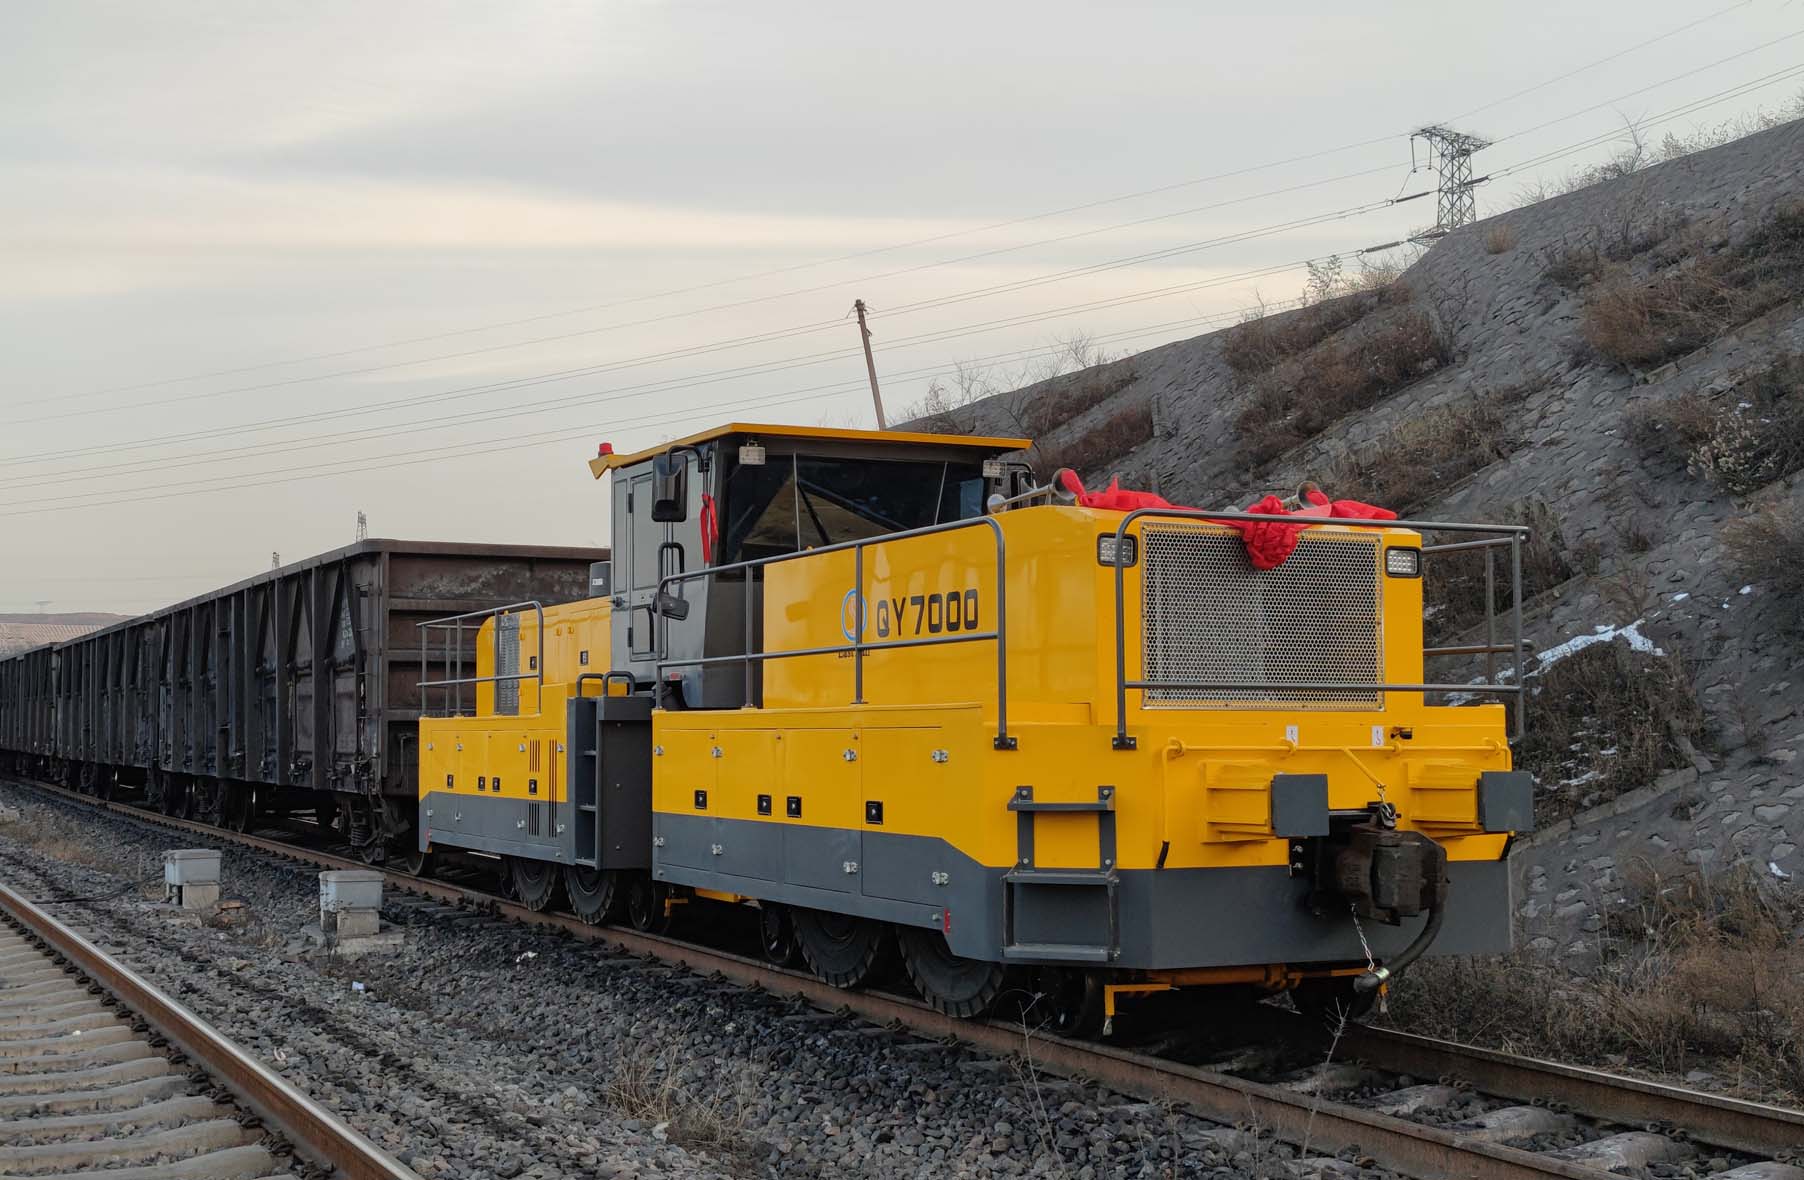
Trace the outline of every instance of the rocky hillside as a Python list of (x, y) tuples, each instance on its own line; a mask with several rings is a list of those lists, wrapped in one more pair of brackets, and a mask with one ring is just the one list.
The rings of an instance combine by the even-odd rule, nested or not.
[[(1496, 216), (1442, 238), (1396, 281), (1174, 344), (936, 415), (941, 429), (1034, 430), (1044, 462), (1154, 490), (1179, 503), (1223, 508), (1314, 479), (1336, 495), (1368, 499), (1421, 518), (1528, 521), (1538, 531), (1528, 553), (1532, 733), (1518, 757), (1538, 773), (1548, 825), (1515, 854), (1524, 933), (1537, 949), (1557, 957), (1593, 955), (1610, 917), (1651, 876), (1746, 864), (1774, 882), (1804, 873), (1804, 611), (1804, 123), (1792, 123), (1668, 164)], [(1469, 633), (1483, 615), (1482, 576), (1450, 565), (1430, 575), (1444, 605), (1430, 622), (1440, 638)]]

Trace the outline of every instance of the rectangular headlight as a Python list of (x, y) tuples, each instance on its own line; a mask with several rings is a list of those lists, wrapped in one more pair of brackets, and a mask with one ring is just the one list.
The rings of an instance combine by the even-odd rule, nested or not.
[(1385, 556), (1385, 571), (1388, 576), (1413, 578), (1421, 576), (1421, 551), (1416, 548), (1393, 547), (1387, 550)]
[(1118, 554), (1116, 537), (1113, 533), (1099, 536), (1097, 542), (1097, 559), (1100, 565), (1112, 567), (1116, 565), (1133, 566), (1137, 559), (1137, 540), (1132, 534), (1120, 538), (1121, 543)]

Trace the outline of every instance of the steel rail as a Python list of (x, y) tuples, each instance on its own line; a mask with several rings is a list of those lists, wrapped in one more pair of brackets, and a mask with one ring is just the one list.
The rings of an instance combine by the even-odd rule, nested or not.
[(1582, 1115), (1633, 1125), (1660, 1122), (1682, 1127), (1696, 1141), (1755, 1155), (1772, 1155), (1804, 1149), (1804, 1113), (1776, 1106), (1688, 1090), (1669, 1085), (1465, 1045), (1452, 1044), (1396, 1030), (1350, 1025), (1341, 1042), (1347, 1052), (1381, 1068), (1420, 1077), (1457, 1076), (1482, 1092), (1559, 1102)]
[[(1502, 1145), (1468, 1140), (1452, 1130), (1412, 1122), (1277, 1087), (1098, 1043), (1071, 1040), (1001, 1021), (972, 1021), (945, 1016), (917, 1000), (878, 992), (841, 990), (803, 973), (673, 938), (586, 924), (571, 915), (532, 911), (523, 905), (457, 884), (383, 869), (390, 885), (437, 900), (475, 905), (510, 919), (781, 995), (794, 996), (824, 1010), (848, 1012), (871, 1022), (1001, 1055), (1021, 1054), (1051, 1073), (1094, 1081), (1139, 1098), (1177, 1102), (1203, 1118), (1227, 1124), (1253, 1123), (1288, 1143), (1324, 1153), (1356, 1148), (1382, 1166), (1421, 1180), (1527, 1180), (1546, 1177), (1599, 1180), (1594, 1167)], [(1340, 1054), (1419, 1076), (1456, 1076), (1482, 1091), (1525, 1100), (1552, 1096), (1601, 1121), (1635, 1125), (1652, 1120), (1668, 1121), (1701, 1141), (1760, 1155), (1793, 1151), (1804, 1138), (1803, 1113), (1381, 1029), (1348, 1025)], [(252, 835), (236, 833), (31, 780), (29, 785), (131, 818), (220, 838), (266, 852), (331, 868), (370, 868), (361, 862)], [(1273, 1010), (1274, 1029), (1296, 1023)]]
[(302, 1156), (327, 1167), (344, 1180), (421, 1180), (415, 1172), (407, 1168), (178, 1002), (6, 885), (0, 883), (0, 909), (94, 983), (110, 993), (227, 1088), (234, 1097), (283, 1134)]

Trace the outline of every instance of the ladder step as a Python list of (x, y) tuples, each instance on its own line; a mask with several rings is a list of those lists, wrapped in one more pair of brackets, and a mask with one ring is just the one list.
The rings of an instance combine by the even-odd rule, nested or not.
[(1072, 869), (1062, 870), (1013, 869), (1005, 874), (1005, 881), (1014, 884), (1107, 887), (1112, 888), (1118, 883), (1118, 876), (1112, 871)]
[(1103, 963), (1111, 962), (1111, 953), (1108, 947), (1085, 944), (1028, 943), (1006, 945), (1003, 950), (1003, 956), (1006, 961), (1040, 962), (1065, 961)]
[(581, 812), (592, 813), (597, 813), (597, 806), (590, 804), (577, 804), (577, 810)]

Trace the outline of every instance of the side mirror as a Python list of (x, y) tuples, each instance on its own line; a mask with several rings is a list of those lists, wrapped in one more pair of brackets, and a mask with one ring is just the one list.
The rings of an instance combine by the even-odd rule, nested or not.
[(686, 457), (679, 453), (665, 453), (653, 457), (653, 477), (651, 519), (659, 523), (677, 523), (687, 520), (687, 477), (688, 465)]

